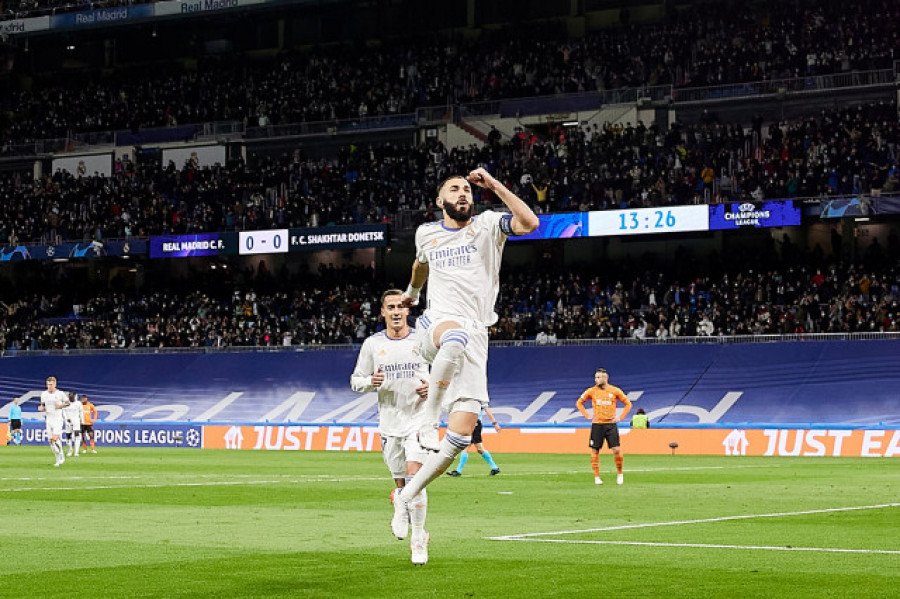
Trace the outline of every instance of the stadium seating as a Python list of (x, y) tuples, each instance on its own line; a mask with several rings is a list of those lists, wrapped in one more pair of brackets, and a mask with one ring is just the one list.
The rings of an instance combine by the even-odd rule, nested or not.
[[(345, 148), (331, 159), (306, 159), (284, 154), (279, 157), (257, 157), (202, 169), (192, 164), (135, 167), (130, 161), (117, 160), (113, 177), (75, 176), (61, 170), (40, 181), (33, 181), (27, 172), (0, 176), (0, 194), (12, 200), (0, 204), (0, 245), (30, 242), (54, 243), (56, 239), (83, 240), (182, 233), (384, 222), (409, 227), (433, 218), (433, 188), (448, 173), (464, 172), (481, 163), (541, 213), (817, 196), (900, 191), (897, 166), (898, 128), (895, 103), (884, 102), (821, 112), (795, 121), (774, 124), (756, 141), (740, 125), (711, 122), (672, 126), (667, 132), (641, 123), (621, 128), (584, 127), (557, 131), (555, 136), (524, 146), (516, 139), (493, 146), (446, 148), (439, 142), (419, 146), (391, 144)], [(485, 196), (482, 205), (497, 200)]]

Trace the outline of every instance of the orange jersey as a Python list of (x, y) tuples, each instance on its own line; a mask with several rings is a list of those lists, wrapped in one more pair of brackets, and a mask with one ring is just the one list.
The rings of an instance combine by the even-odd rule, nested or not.
[(620, 388), (607, 384), (605, 389), (595, 386), (586, 390), (576, 402), (576, 408), (587, 418), (591, 418), (584, 407), (585, 400), (592, 399), (593, 423), (614, 423), (616, 416), (617, 402), (621, 402), (625, 407), (620, 419), (624, 419), (632, 407), (632, 403)]
[(82, 424), (87, 425), (92, 425), (97, 418), (98, 413), (93, 403), (88, 402), (88, 403), (82, 405)]

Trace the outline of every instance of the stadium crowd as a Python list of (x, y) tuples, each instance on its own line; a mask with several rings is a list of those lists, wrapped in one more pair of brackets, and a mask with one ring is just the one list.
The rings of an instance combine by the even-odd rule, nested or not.
[(764, 17), (753, 3), (731, 3), (727, 14), (715, 15), (701, 3), (686, 11), (675, 11), (664, 23), (624, 24), (573, 38), (557, 34), (553, 27), (522, 26), (484, 35), (474, 41), (388, 41), (373, 47), (360, 45), (320, 46), (305, 52), (287, 52), (270, 61), (253, 61), (234, 56), (202, 58), (195, 72), (173, 72), (169, 67), (158, 70), (142, 65), (138, 71), (102, 78), (92, 73), (38, 75), (29, 89), (15, 89), (12, 80), (0, 97), (0, 142), (66, 137), (77, 132), (115, 130), (228, 120), (259, 126), (409, 113), (420, 107), (669, 84), (678, 88), (759, 81), (893, 67), (900, 19), (900, 6), (888, 0), (857, 0), (843, 3), (799, 2), (770, 3)]
[[(399, 213), (411, 214), (410, 226), (433, 217), (434, 186), (446, 176), (483, 165), (541, 213), (801, 197), (880, 192), (886, 194), (900, 191), (897, 166), (898, 132), (895, 103), (882, 103), (828, 110), (797, 120), (754, 129), (710, 119), (691, 125), (674, 124), (667, 132), (642, 123), (554, 129), (539, 137), (525, 132), (508, 141), (448, 149), (438, 141), (411, 147), (388, 143), (377, 146), (346, 146), (335, 159), (305, 159), (302, 149), (276, 157), (250, 156), (248, 160), (202, 168), (190, 160), (182, 165), (138, 166), (127, 160), (117, 159), (112, 177), (58, 171), (35, 182), (29, 173), (0, 174), (0, 246), (29, 242), (56, 243), (62, 240), (93, 240), (162, 234), (386, 222)], [(500, 203), (493, 197), (481, 197), (481, 205)]]
[[(497, 307), (500, 319), (492, 329), (493, 340), (531, 340), (547, 344), (566, 339), (609, 339), (667, 337), (900, 331), (900, 252), (900, 241), (892, 236), (891, 247), (869, 246), (863, 262), (844, 266), (829, 264), (816, 254), (800, 252), (788, 242), (781, 247), (782, 260), (775, 254), (759, 257), (758, 263), (771, 262), (769, 267), (726, 270), (712, 276), (707, 269), (644, 269), (622, 264), (617, 277), (598, 274), (596, 269), (574, 268), (570, 272), (540, 268), (503, 273)], [(339, 268), (321, 267), (314, 273), (269, 273), (262, 262), (258, 268), (232, 274), (192, 273), (189, 279), (144, 290), (92, 292), (59, 282), (52, 293), (41, 291), (10, 298), (11, 285), (0, 304), (0, 348), (11, 350), (259, 346), (278, 346), (359, 343), (379, 328), (377, 298), (385, 286), (372, 269), (356, 266)]]

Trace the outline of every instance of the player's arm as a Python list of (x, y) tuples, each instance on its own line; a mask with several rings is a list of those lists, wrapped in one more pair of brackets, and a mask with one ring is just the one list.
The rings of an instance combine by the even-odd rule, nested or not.
[(402, 305), (407, 308), (417, 305), (420, 293), (427, 280), (429, 271), (429, 266), (427, 262), (422, 262), (417, 258), (413, 260), (410, 282), (402, 297)]
[(632, 408), (632, 403), (625, 393), (618, 389), (616, 393), (617, 399), (624, 405), (624, 409), (618, 419), (620, 421), (625, 421), (628, 414)]
[(577, 400), (576, 405), (577, 408), (585, 418), (591, 420), (592, 418), (588, 413), (584, 407), (584, 402), (587, 400), (588, 396), (587, 392), (586, 392)]
[(495, 430), (498, 431), (502, 428), (488, 407), (484, 407), (484, 412), (490, 419)]
[(538, 228), (539, 220), (529, 206), (483, 168), (477, 168), (469, 173), (467, 179), (473, 184), (491, 191), (511, 210), (512, 217), (509, 223), (510, 232), (515, 235), (524, 235), (532, 232)]
[(425, 362), (421, 362), (419, 367), (416, 372), (420, 383), (416, 388), (416, 393), (419, 397), (422, 400), (426, 399), (428, 394), (429, 378), (429, 370), (427, 365)]
[[(374, 390), (378, 387), (374, 384), (375, 369), (371, 343), (367, 339), (360, 350), (355, 368), (351, 376), (351, 388), (357, 392), (365, 392)], [(383, 373), (381, 377), (383, 381)]]

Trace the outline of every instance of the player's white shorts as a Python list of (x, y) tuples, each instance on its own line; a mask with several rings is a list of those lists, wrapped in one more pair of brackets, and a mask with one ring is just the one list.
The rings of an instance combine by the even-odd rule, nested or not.
[(58, 418), (48, 417), (45, 423), (45, 427), (49, 438), (55, 437), (59, 437), (62, 433), (63, 429), (63, 418)]
[(67, 434), (80, 433), (81, 431), (81, 424), (80, 420), (72, 420), (66, 419), (65, 424), (65, 430)]
[[(438, 349), (435, 345), (432, 332), (443, 322), (454, 321), (460, 324), (468, 337), (468, 341), (459, 373), (447, 393), (442, 407), (446, 412), (461, 411), (480, 413), (481, 407), (490, 404), (487, 386), (488, 336), (487, 328), (472, 320), (455, 317), (432, 317), (426, 313), (418, 319), (416, 326), (417, 332), (417, 347), (420, 356), (430, 364), (436, 355)], [(459, 399), (472, 400), (460, 402)]]
[(408, 461), (413, 462), (423, 463), (427, 455), (427, 450), (423, 449), (417, 440), (417, 435), (414, 433), (406, 437), (381, 436), (383, 459), (393, 478), (404, 478), (406, 474), (406, 465)]

